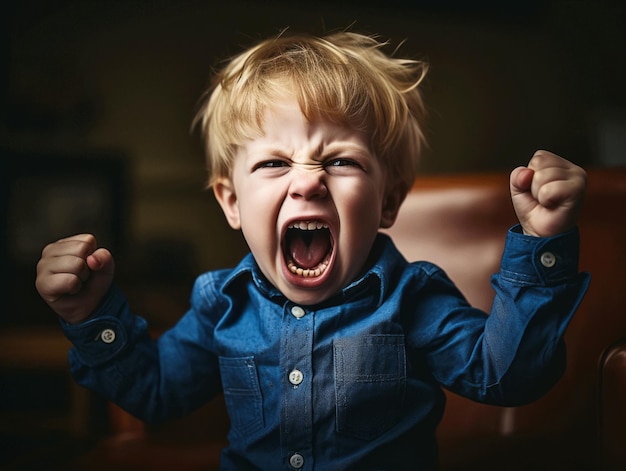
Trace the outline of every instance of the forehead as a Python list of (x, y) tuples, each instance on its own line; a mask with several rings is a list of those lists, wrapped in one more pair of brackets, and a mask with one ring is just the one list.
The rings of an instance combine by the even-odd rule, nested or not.
[(322, 117), (311, 120), (304, 115), (295, 97), (289, 96), (268, 106), (265, 110), (259, 135), (246, 140), (241, 145), (249, 150), (260, 150), (267, 154), (280, 154), (285, 156), (298, 153), (306, 153), (317, 156), (331, 152), (339, 152), (343, 150), (351, 150), (367, 156), (372, 155), (367, 134), (345, 125), (326, 120)]

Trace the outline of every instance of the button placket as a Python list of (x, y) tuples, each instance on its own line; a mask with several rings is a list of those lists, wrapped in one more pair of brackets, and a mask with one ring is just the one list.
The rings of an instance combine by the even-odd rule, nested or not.
[(306, 457), (311, 456), (312, 446), (313, 416), (312, 411), (312, 361), (315, 315), (315, 311), (310, 311), (303, 306), (287, 302), (283, 309), (280, 354), (280, 361), (283, 377), (281, 384), (282, 397), (281, 406), (281, 449), (288, 469), (302, 470), (307, 468)]

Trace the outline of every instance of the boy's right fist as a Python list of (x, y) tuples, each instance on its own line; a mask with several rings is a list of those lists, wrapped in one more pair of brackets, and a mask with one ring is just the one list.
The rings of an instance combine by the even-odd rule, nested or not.
[(43, 249), (41, 258), (37, 265), (37, 276), (35, 284), (38, 292), (44, 300), (62, 319), (71, 324), (76, 324), (82, 322), (96, 309), (111, 286), (114, 272), (114, 260), (110, 252), (106, 249), (97, 247), (97, 242), (94, 236), (90, 234), (82, 234), (62, 239), (48, 245)]

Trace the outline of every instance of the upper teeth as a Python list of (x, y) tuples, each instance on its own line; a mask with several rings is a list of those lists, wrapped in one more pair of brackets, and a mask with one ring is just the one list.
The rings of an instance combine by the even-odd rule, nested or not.
[(321, 222), (311, 221), (299, 221), (301, 222), (296, 222), (289, 225), (289, 229), (309, 230), (315, 230), (319, 229), (328, 228), (328, 225)]

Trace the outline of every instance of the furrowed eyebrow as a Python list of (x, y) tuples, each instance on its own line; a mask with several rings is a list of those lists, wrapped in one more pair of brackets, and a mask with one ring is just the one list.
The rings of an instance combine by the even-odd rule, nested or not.
[(325, 150), (325, 152), (320, 154), (324, 159), (331, 157), (337, 156), (342, 154), (349, 153), (355, 154), (360, 156), (371, 155), (371, 153), (368, 149), (358, 145), (347, 143), (336, 143), (328, 146)]
[[(351, 153), (360, 156), (370, 155), (371, 153), (368, 148), (350, 143), (338, 142), (333, 142), (328, 145), (321, 143), (314, 151), (312, 155), (306, 156), (316, 163), (308, 164), (304, 165), (315, 165), (324, 161), (342, 154)], [(293, 156), (292, 152), (287, 152), (278, 147), (270, 147), (261, 150), (262, 155), (291, 161), (293, 160)]]
[(268, 156), (270, 156), (284, 159), (288, 159), (290, 158), (287, 153), (278, 148), (270, 148), (264, 151)]

